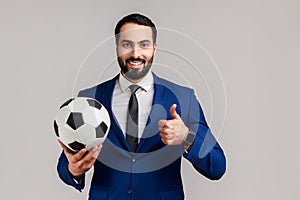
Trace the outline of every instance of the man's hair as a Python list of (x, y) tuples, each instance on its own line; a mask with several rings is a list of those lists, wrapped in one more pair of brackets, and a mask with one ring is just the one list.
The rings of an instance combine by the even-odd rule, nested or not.
[(118, 42), (120, 30), (123, 25), (127, 23), (133, 23), (135, 24), (147, 26), (151, 28), (152, 30), (152, 35), (154, 45), (156, 42), (157, 34), (157, 30), (153, 22), (147, 17), (143, 15), (136, 13), (132, 13), (134, 14), (130, 14), (122, 18), (117, 24), (115, 28), (115, 33), (116, 43)]

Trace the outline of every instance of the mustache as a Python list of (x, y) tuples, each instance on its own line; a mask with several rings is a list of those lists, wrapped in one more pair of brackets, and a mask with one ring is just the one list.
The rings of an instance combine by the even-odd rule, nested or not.
[(146, 60), (141, 58), (131, 58), (133, 57), (126, 59), (126, 63), (129, 63), (131, 61), (132, 62), (136, 62), (134, 61), (138, 62), (142, 62), (144, 65), (146, 62)]

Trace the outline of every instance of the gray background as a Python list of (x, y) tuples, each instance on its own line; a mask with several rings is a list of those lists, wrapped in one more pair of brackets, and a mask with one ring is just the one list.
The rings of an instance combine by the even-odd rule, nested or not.
[(0, 45), (1, 137), (0, 154), (1, 158), (0, 177), (0, 199), (22, 199), (26, 200), (53, 199), (86, 199), (87, 189), (81, 194), (60, 182), (56, 172), (56, 163), (61, 150), (53, 133), (52, 121), (60, 104), (72, 95), (73, 84), (80, 64), (95, 45), (112, 35), (113, 29), (117, 20), (126, 14), (135, 11), (148, 15), (160, 27), (171, 28), (185, 33), (200, 42), (207, 50), (218, 66), (225, 84), (227, 99), (227, 114), (225, 126), (219, 140), (225, 151), (228, 163), (227, 172), (220, 181), (209, 181), (194, 171), (188, 162), (184, 162), (182, 171), (187, 199), (226, 199), (230, 200), (300, 199), (299, 185), (300, 169), (299, 149), (300, 143), (298, 115), (300, 110), (298, 103), (300, 99), (298, 85), (300, 43), (300, 4), (297, 0), (213, 1), (110, 1), (106, 3), (100, 1), (54, 0), (40, 1), (0, 0)]

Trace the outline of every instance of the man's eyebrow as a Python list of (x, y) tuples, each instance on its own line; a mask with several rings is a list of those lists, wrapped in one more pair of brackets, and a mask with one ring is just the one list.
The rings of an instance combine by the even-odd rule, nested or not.
[(128, 40), (122, 40), (121, 43), (125, 42), (130, 43), (134, 43), (132, 41)]
[(145, 40), (140, 41), (137, 43), (147, 43), (147, 42), (151, 43), (151, 41), (147, 39)]

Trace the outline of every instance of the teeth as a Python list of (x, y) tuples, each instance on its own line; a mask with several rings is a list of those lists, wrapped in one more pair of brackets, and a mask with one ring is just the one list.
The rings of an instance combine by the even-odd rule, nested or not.
[(143, 62), (137, 61), (132, 61), (134, 62), (130, 61), (129, 63), (136, 66), (139, 65), (143, 64), (141, 63)]

